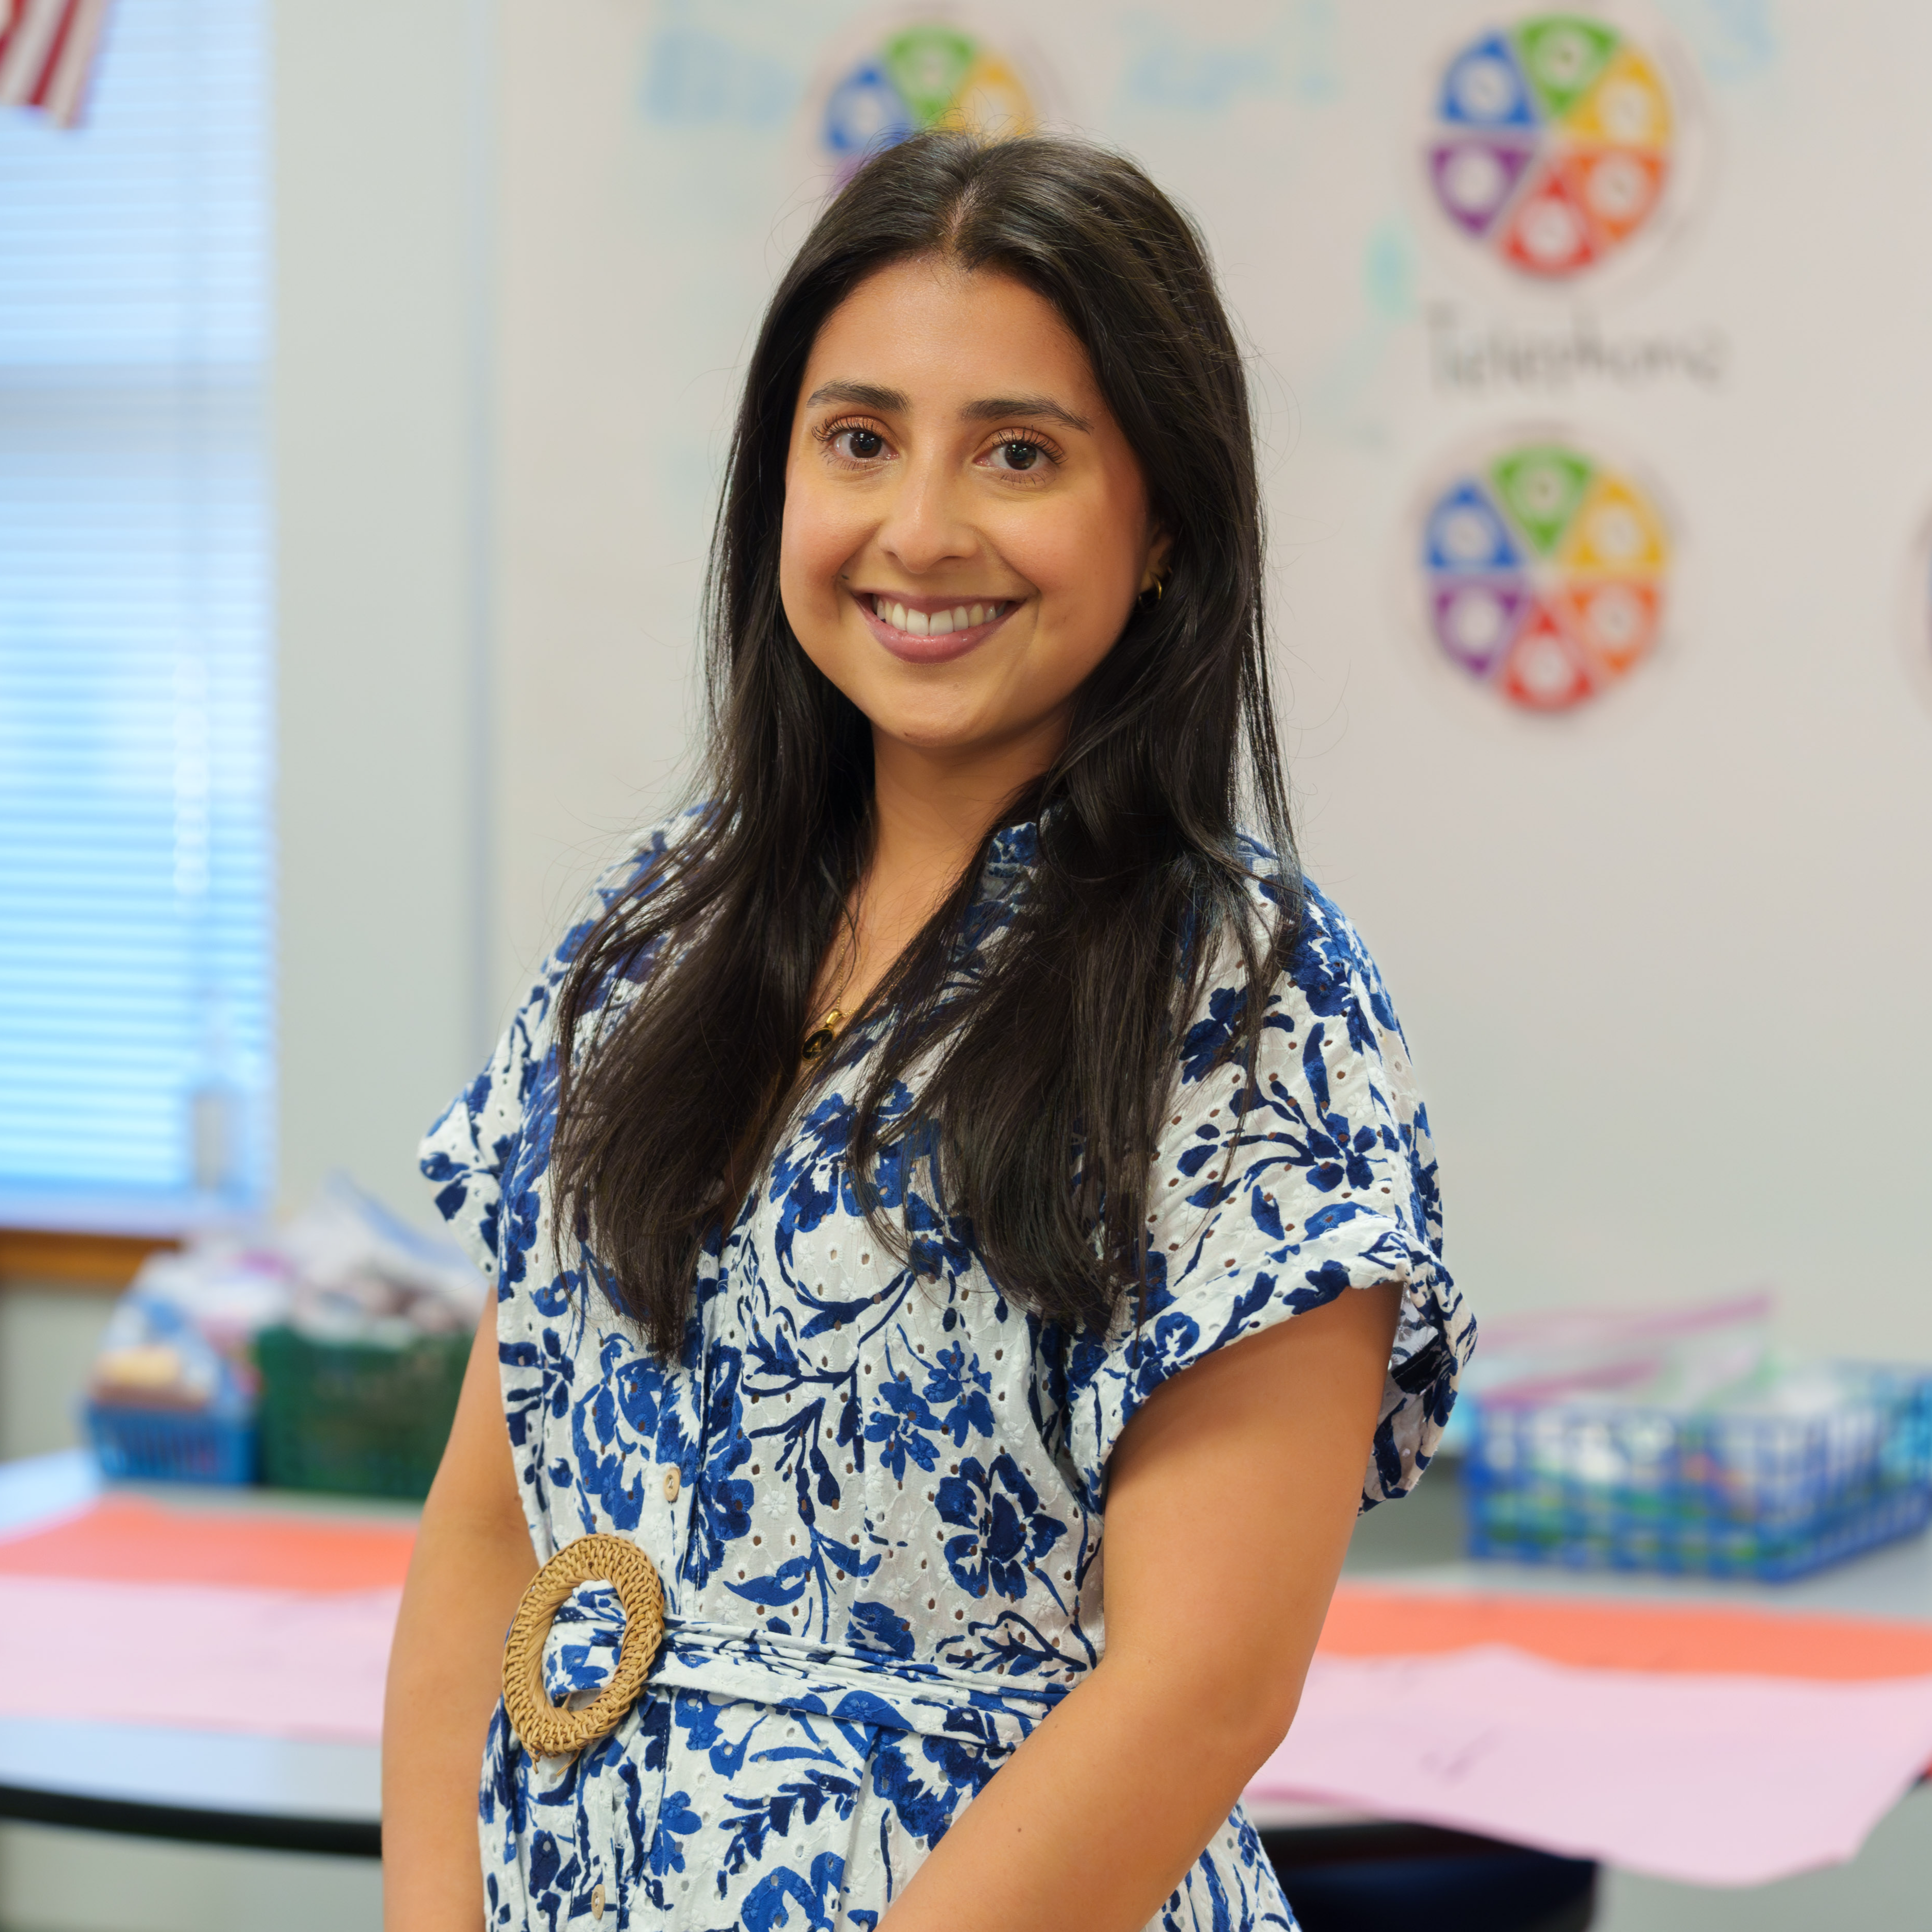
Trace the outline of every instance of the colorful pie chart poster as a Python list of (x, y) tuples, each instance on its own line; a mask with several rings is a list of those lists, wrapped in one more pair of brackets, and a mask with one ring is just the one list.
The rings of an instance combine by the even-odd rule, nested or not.
[(964, 128), (992, 136), (1034, 131), (1044, 118), (1036, 64), (1013, 52), (1010, 36), (952, 16), (924, 20), (901, 16), (842, 39), (808, 110), (817, 165), (842, 186), (870, 154), (928, 128)]
[(1425, 159), (1430, 196), (1444, 223), (1471, 250), (1519, 279), (1562, 285), (1639, 252), (1639, 244), (1654, 239), (1686, 166), (1684, 89), (1668, 82), (1664, 62), (1617, 25), (1575, 14), (1537, 14), (1479, 32), (1459, 46), (1438, 68)]
[(1546, 435), (1510, 441), (1457, 468), (1425, 500), (1418, 560), (1428, 638), (1442, 661), (1507, 706), (1541, 714), (1571, 710), (1587, 705), (1635, 673), (1654, 652), (1668, 611), (1672, 536), (1655, 494), (1628, 471), (1570, 439)]

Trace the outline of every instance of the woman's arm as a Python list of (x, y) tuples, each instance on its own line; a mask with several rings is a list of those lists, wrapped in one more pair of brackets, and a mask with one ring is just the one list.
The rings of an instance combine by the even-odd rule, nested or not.
[(1106, 1654), (1091, 1677), (1059, 1706), (967, 1809), (885, 1917), (880, 1932), (1139, 1932), (1226, 1819), (1249, 1778), (1280, 1742), (1292, 1719), (1353, 1525), (1398, 1316), (1398, 1290), (1388, 1286), (1344, 1293), (1332, 1303), (1220, 1350), (1158, 1389), (1124, 1431), (1111, 1457), (1104, 1533)]
[(382, 1756), (383, 1892), (386, 1932), (478, 1932), (485, 1920), (477, 1825), (477, 1796), (488, 1726), (500, 1691), (502, 1642), (517, 1604), (537, 1568), (518, 1493), (500, 1382), (495, 1297), (490, 1297), (471, 1352), (452, 1432), (427, 1502), (406, 1582), (387, 1678)]

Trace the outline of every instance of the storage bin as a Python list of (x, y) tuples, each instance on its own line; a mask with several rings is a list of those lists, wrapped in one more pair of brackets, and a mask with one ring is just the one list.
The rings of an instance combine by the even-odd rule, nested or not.
[(419, 1498), (427, 1494), (449, 1432), (471, 1344), (467, 1334), (424, 1336), (397, 1346), (363, 1341), (320, 1341), (284, 1325), (264, 1329), (256, 1347), (262, 1382), (259, 1416), (262, 1480), (268, 1486)]
[(1464, 1472), (1473, 1556), (1517, 1562), (1789, 1580), (1922, 1528), (1932, 1518), (1932, 1373), (1841, 1364), (1760, 1399), (1686, 1410), (1599, 1399), (1537, 1402), (1502, 1391), (1476, 1401)]
[(104, 1475), (116, 1480), (176, 1481), (215, 1484), (247, 1484), (254, 1480), (257, 1445), (256, 1431), (248, 1420), (208, 1412), (142, 1409), (118, 1404), (90, 1402), (84, 1408), (85, 1420)]

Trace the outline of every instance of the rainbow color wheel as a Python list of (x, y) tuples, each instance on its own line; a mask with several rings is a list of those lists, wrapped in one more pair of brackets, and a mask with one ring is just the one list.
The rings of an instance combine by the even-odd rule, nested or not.
[(820, 128), (820, 145), (843, 183), (870, 154), (926, 128), (959, 128), (987, 134), (1021, 134), (1034, 130), (1038, 118), (1031, 95), (1012, 63), (973, 33), (952, 22), (925, 22), (898, 27), (853, 62), (834, 82), (825, 102)]
[(1478, 37), (1453, 56), (1442, 74), (1426, 160), (1435, 200), (1451, 224), (1516, 273), (1556, 280), (1588, 270), (1625, 247), (1654, 218), (1670, 174), (1674, 128), (1672, 100), (1656, 64), (1624, 36), (1602, 21), (1569, 14), (1544, 14)]
[(1622, 678), (1652, 650), (1662, 620), (1670, 546), (1666, 524), (1652, 497), (1635, 483), (1568, 445), (1546, 441), (1510, 447), (1481, 466), (1460, 473), (1434, 500), (1424, 522), (1422, 544), (1428, 622), (1436, 644), (1462, 670), (1518, 706), (1545, 712), (1575, 707)]

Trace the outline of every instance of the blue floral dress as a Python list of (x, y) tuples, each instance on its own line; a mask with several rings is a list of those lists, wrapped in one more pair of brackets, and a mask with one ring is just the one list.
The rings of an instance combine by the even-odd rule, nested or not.
[[(1394, 1280), (1406, 1295), (1364, 1489), (1365, 1504), (1405, 1492), (1433, 1452), (1474, 1332), (1442, 1263), (1435, 1162), (1402, 1034), (1373, 963), (1335, 907), (1311, 890), (1300, 948), (1273, 988), (1246, 1122), (1235, 1132), (1240, 1078), (1220, 1060), (1243, 998), (1232, 979), (1210, 983), (1179, 1052), (1171, 1117), (1154, 1164), (1155, 1259), (1142, 1326), (1124, 1313), (1106, 1333), (1049, 1325), (1004, 1298), (962, 1226), (901, 1179), (888, 1191), (926, 1264), (923, 1276), (876, 1242), (857, 1208), (844, 1154), (868, 1040), (849, 1038), (834, 1070), (808, 1089), (736, 1222), (706, 1246), (680, 1359), (661, 1365), (577, 1267), (553, 1270), (548, 1158), (556, 1098), (554, 1003), (587, 922), (567, 937), (514, 1018), (491, 1064), (429, 1133), (422, 1160), (440, 1208), (496, 1282), (503, 1393), (519, 1484), (538, 1559), (588, 1532), (616, 1533), (642, 1546), (663, 1580), (668, 1633), (644, 1693), (615, 1732), (570, 1760), (532, 1757), (496, 1713), (483, 1768), (479, 1812), (490, 1924), (501, 1928), (872, 1928), (950, 1822), (1102, 1652), (1101, 1558), (1108, 1456), (1125, 1425), (1157, 1386), (1216, 1348), (1354, 1288)], [(1295, 1922), (1250, 1825), (1238, 1808), (1151, 1924), (1246, 1932)], [(614, 1663), (623, 1616), (606, 1587), (586, 1586), (563, 1608), (545, 1652), (551, 1695), (592, 1693)], [(1025, 885), (1034, 832), (1022, 826), (998, 838), (981, 885), (976, 945), (994, 944)], [(668, 837), (661, 831), (601, 890), (608, 898)], [(1271, 862), (1254, 850), (1254, 890), (1270, 895)]]

